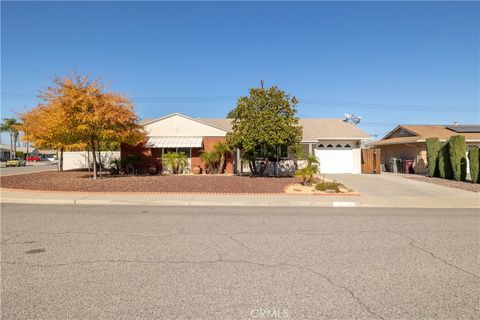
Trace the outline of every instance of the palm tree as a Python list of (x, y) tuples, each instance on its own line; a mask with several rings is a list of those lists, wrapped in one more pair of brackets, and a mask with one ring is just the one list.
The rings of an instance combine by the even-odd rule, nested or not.
[(14, 158), (16, 153), (16, 143), (18, 139), (18, 132), (17, 125), (19, 124), (16, 119), (12, 118), (5, 118), (4, 117), (3, 122), (0, 126), (1, 133), (2, 132), (9, 132), (10, 140), (10, 158)]
[(219, 142), (215, 144), (214, 145), (214, 151), (217, 155), (219, 159), (219, 163), (217, 171), (218, 175), (224, 173), (225, 168), (226, 164), (226, 154), (230, 152), (231, 150), (230, 146), (227, 144), (223, 142)]
[(218, 153), (217, 153), (213, 151), (209, 152), (204, 150), (200, 152), (200, 159), (205, 163), (206, 167), (206, 173), (215, 173), (216, 171), (216, 165), (219, 160), (219, 158)]

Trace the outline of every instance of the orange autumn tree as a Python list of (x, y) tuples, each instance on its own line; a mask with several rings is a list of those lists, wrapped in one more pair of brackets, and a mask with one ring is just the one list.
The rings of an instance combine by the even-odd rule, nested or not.
[[(119, 144), (123, 143), (136, 144), (142, 141), (146, 137), (142, 127), (138, 124), (139, 120), (129, 99), (118, 93), (108, 92), (106, 86), (100, 83), (99, 79), (91, 80), (86, 75), (71, 75), (63, 79), (59, 78), (54, 79), (54, 86), (48, 87), (39, 96), (45, 101), (44, 105), (37, 107), (25, 115), (32, 114), (32, 118), (36, 112), (43, 113), (44, 118), (40, 118), (40, 124), (36, 124), (37, 128), (43, 124), (48, 128), (48, 133), (41, 136), (46, 138), (42, 145), (51, 144), (63, 145), (65, 150), (76, 148), (85, 148), (92, 153), (93, 165), (93, 178), (96, 179), (101, 159), (97, 159), (97, 154), (103, 146), (114, 143)], [(34, 132), (35, 126), (22, 128), (24, 132)], [(46, 123), (47, 119), (53, 119), (50, 124)], [(26, 137), (33, 136), (27, 133)]]

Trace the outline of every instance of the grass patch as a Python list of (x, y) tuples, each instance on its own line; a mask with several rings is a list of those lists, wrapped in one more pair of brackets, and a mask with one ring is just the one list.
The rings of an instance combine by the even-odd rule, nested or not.
[(318, 191), (322, 191), (333, 190), (336, 192), (334, 193), (340, 193), (340, 187), (344, 187), (341, 183), (333, 182), (320, 182), (315, 185), (315, 189)]

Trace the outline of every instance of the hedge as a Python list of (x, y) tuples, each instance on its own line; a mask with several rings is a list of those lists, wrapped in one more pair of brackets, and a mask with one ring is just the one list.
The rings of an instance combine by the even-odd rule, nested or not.
[(427, 160), (428, 168), (428, 172), (430, 177), (439, 176), (439, 170), (438, 165), (439, 165), (438, 161), (440, 148), (441, 146), (438, 138), (427, 138), (426, 141)]
[(477, 183), (480, 182), (480, 176), (479, 172), (480, 162), (479, 150), (478, 146), (475, 146), (468, 150), (469, 166), (471, 179), (473, 183)]
[(439, 176), (444, 179), (453, 179), (453, 173), (449, 152), (449, 144), (447, 143), (443, 143), (440, 148), (438, 160), (438, 166)]
[(450, 158), (453, 171), (453, 176), (454, 180), (459, 181), (465, 181), (466, 177), (466, 144), (464, 136), (456, 135), (458, 136), (451, 136), (448, 142)]

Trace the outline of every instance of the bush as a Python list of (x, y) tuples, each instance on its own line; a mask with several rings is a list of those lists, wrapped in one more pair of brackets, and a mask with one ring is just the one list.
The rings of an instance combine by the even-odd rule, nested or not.
[(162, 158), (163, 164), (172, 174), (178, 174), (183, 173), (185, 167), (188, 166), (188, 158), (185, 152), (169, 152), (165, 154), (164, 154)]
[(466, 177), (466, 145), (464, 136), (457, 135), (457, 136), (451, 136), (448, 142), (449, 146), (449, 153), (452, 167), (453, 171), (453, 176), (454, 180), (459, 181), (465, 181)]
[(25, 153), (22, 151), (16, 151), (16, 157), (19, 158), (25, 158)]
[(318, 165), (318, 160), (315, 155), (314, 157), (313, 155), (307, 157), (307, 164), (304, 168), (296, 170), (295, 172), (295, 176), (303, 178), (302, 179), (302, 181), (303, 185), (308, 186), (312, 184), (314, 175), (316, 174), (320, 174), (319, 168)]
[(441, 145), (439, 153), (438, 162), (438, 166), (439, 176), (444, 179), (453, 179), (453, 173), (449, 152), (449, 143), (445, 143)]
[(438, 138), (427, 138), (426, 141), (427, 160), (428, 166), (428, 172), (430, 177), (439, 176), (438, 162), (440, 147), (440, 143)]
[(339, 193), (340, 191), (339, 187), (342, 187), (343, 185), (339, 183), (335, 182), (320, 182), (315, 185), (315, 189), (318, 191), (326, 191), (327, 189), (331, 190), (335, 190), (336, 193)]
[(468, 154), (470, 173), (471, 179), (473, 183), (477, 183), (480, 182), (480, 178), (479, 171), (480, 161), (479, 150), (478, 146), (474, 146), (473, 148), (469, 149)]

